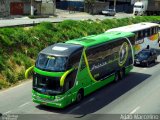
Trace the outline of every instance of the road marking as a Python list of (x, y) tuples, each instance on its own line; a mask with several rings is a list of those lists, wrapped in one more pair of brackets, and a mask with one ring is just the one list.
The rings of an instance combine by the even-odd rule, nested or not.
[(29, 84), (33, 81), (30, 80), (26, 80), (28, 81), (25, 81), (21, 83), (20, 84), (9, 88), (4, 90), (0, 90), (0, 94), (1, 92), (2, 94), (10, 91), (14, 89), (16, 89), (23, 86), (24, 85)]
[[(84, 102), (81, 106), (86, 104), (96, 99), (94, 98), (90, 98), (88, 101)], [(78, 106), (72, 110), (66, 113), (68, 113), (69, 114), (76, 110), (80, 108), (80, 106)]]
[(90, 102), (96, 99), (94, 98), (92, 98), (87, 101)]
[(69, 114), (76, 110), (80, 108), (80, 106), (77, 106), (77, 107), (66, 113)]
[(8, 111), (3, 114), (6, 114), (11, 113), (11, 111)]
[(83, 105), (84, 105), (96, 99), (94, 98), (90, 98), (89, 100), (83, 103)]
[(140, 106), (136, 107), (132, 112), (131, 110), (130, 114), (134, 114), (139, 108), (140, 110)]
[(18, 107), (20, 108), (30, 103), (31, 102), (27, 102), (23, 104), (19, 106)]

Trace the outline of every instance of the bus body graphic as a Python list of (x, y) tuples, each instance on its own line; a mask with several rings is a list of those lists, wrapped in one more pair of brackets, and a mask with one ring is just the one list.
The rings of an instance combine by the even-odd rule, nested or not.
[(58, 108), (62, 108), (72, 103), (72, 102), (80, 100), (80, 98), (87, 95), (101, 87), (111, 82), (115, 79), (116, 74), (123, 70), (124, 74), (128, 74), (133, 67), (133, 51), (132, 47), (135, 43), (135, 34), (128, 32), (113, 32), (111, 33), (107, 33), (85, 37), (67, 41), (66, 43), (58, 43), (50, 46), (41, 51), (38, 56), (34, 69), (33, 82), (33, 86), (32, 95), (33, 101), (39, 104), (43, 104), (47, 106), (57, 107)]

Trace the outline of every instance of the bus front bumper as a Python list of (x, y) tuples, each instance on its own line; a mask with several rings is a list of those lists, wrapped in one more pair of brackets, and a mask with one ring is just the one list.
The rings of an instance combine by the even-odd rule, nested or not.
[(64, 97), (60, 99), (55, 99), (57, 98), (53, 99), (52, 99), (44, 97), (44, 95), (42, 96), (41, 97), (40, 93), (36, 93), (35, 91), (33, 92), (32, 93), (32, 98), (33, 102), (43, 105), (57, 108), (63, 108), (67, 105), (66, 104)]

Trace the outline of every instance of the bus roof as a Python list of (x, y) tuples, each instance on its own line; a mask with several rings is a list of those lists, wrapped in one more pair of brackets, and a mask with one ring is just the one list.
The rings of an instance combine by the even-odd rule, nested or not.
[(144, 22), (142, 23), (134, 24), (126, 26), (115, 28), (108, 30), (105, 32), (119, 31), (130, 32), (134, 32), (149, 28), (157, 26), (158, 28), (159, 25), (155, 23)]
[(82, 47), (84, 46), (72, 44), (62, 43), (57, 43), (52, 45), (47, 47), (40, 52), (42, 54), (44, 54), (56, 56), (63, 56), (63, 57), (72, 55), (74, 53), (84, 48)]
[(67, 41), (66, 43), (78, 44), (83, 46), (85, 47), (89, 47), (94, 46), (98, 44), (103, 44), (101, 43), (107, 42), (120, 38), (125, 37), (129, 37), (134, 35), (134, 33), (128, 32), (106, 32), (108, 33), (104, 33), (99, 35), (93, 35), (85, 37), (80, 38)]

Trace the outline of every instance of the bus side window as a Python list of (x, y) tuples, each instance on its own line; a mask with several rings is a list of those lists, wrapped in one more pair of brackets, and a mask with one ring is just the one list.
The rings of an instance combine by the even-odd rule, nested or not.
[(154, 27), (154, 34), (158, 33), (156, 31), (156, 27)]
[(158, 33), (158, 27), (156, 27), (156, 33)]
[(139, 31), (138, 34), (138, 39), (142, 39), (143, 37), (143, 33), (144, 35), (143, 31)]
[(147, 29), (143, 30), (143, 32), (144, 36), (142, 37), (147, 37), (151, 35), (150, 30), (151, 29)]
[(138, 37), (138, 32), (134, 32), (135, 34), (135, 38), (137, 41)]
[(78, 68), (80, 60), (82, 54), (82, 50), (79, 51), (70, 56), (69, 61), (68, 65), (69, 63), (69, 69), (74, 67), (77, 68)]
[(147, 29), (147, 37), (151, 35), (150, 29)]
[(154, 33), (154, 28), (151, 28), (151, 32), (152, 30), (151, 35), (155, 34)]

